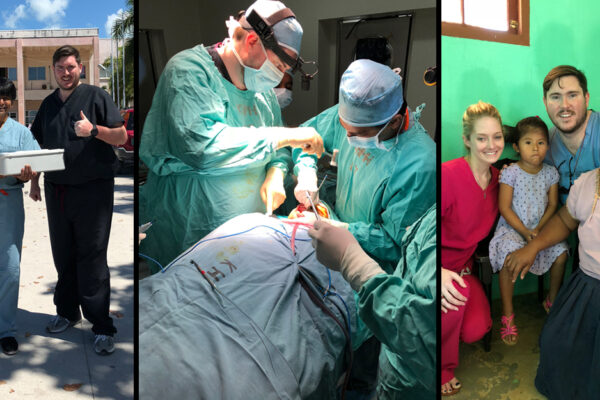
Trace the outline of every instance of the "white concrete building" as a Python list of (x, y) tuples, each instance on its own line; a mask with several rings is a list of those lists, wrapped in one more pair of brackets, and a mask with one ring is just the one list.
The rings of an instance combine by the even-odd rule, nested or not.
[(0, 31), (0, 76), (5, 76), (13, 81), (17, 89), (17, 99), (14, 103), (11, 110), (11, 116), (21, 123), (27, 125), (32, 122), (43, 99), (58, 87), (51, 68), (53, 52), (62, 45), (71, 45), (79, 50), (83, 69), (81, 76), (81, 82), (101, 87), (106, 86), (107, 91), (109, 86), (106, 82), (110, 80), (110, 74), (101, 82), (98, 65), (110, 56), (110, 39), (106, 39), (108, 43), (108, 54), (101, 54), (97, 27), (80, 29), (24, 30)]

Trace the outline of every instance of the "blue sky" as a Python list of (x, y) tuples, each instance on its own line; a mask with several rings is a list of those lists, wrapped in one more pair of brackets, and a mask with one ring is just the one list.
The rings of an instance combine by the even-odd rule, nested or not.
[(0, 13), (0, 30), (46, 29), (59, 28), (99, 28), (99, 38), (111, 37), (108, 30), (117, 16), (126, 9), (126, 0), (95, 0), (91, 1), (73, 0), (1, 0), (2, 5)]

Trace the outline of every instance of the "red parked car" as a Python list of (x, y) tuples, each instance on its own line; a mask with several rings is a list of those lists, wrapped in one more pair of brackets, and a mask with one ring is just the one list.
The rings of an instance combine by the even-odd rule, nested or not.
[(128, 138), (126, 142), (122, 145), (113, 147), (116, 155), (119, 161), (121, 171), (128, 165), (133, 165), (134, 157), (134, 108), (129, 108), (131, 109), (122, 110), (121, 113), (124, 120)]

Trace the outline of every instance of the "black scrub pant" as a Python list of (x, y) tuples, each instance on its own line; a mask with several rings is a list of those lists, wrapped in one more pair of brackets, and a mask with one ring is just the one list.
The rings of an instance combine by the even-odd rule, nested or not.
[(110, 277), (107, 262), (107, 250), (112, 218), (114, 191), (114, 179), (102, 179), (75, 185), (60, 185), (45, 181), (45, 193), (51, 245), (55, 267), (58, 273), (58, 280), (54, 295), (54, 301), (58, 314), (72, 321), (81, 319), (80, 306), (84, 316), (93, 325), (92, 330), (95, 334), (113, 335), (116, 331), (109, 313), (110, 297)]

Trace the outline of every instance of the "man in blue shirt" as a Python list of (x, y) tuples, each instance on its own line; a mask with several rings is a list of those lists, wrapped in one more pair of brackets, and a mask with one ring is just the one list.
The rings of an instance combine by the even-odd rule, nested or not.
[(555, 166), (560, 174), (559, 188), (561, 203), (565, 203), (569, 190), (573, 183), (581, 173), (600, 167), (600, 113), (588, 109), (589, 101), (589, 93), (587, 89), (587, 80), (584, 73), (572, 66), (561, 65), (554, 68), (548, 73), (543, 82), (544, 102), (549, 117), (554, 125), (550, 132), (550, 150), (546, 155), (545, 162)]

